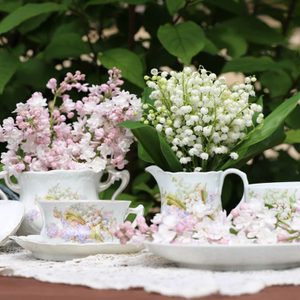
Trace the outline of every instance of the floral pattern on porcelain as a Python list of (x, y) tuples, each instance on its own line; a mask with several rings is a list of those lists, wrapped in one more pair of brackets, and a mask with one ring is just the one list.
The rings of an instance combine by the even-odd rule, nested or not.
[(93, 242), (102, 242), (113, 241), (114, 237), (112, 233), (117, 224), (112, 212), (108, 211), (103, 212), (103, 211), (92, 205), (81, 204), (73, 205), (62, 211), (55, 207), (52, 213), (57, 222), (53, 222), (46, 226), (46, 233), (49, 238), (59, 238), (65, 241), (82, 243)]
[(69, 188), (65, 188), (60, 185), (61, 184), (56, 184), (56, 185), (52, 187), (47, 191), (46, 195), (42, 196), (36, 196), (35, 199), (36, 201), (40, 201), (44, 200), (49, 201), (68, 200), (80, 200), (81, 198), (79, 193), (73, 191)]
[(183, 182), (182, 178), (178, 178), (173, 175), (172, 180), (177, 188), (175, 193), (169, 193), (163, 190), (162, 189), (161, 194), (163, 205), (171, 206), (175, 206), (188, 212), (200, 214), (213, 214), (221, 208), (216, 200), (218, 195), (214, 193), (209, 193), (206, 186), (200, 183), (195, 186), (189, 185)]
[(25, 216), (26, 220), (30, 222), (34, 222), (35, 221), (41, 217), (41, 214), (39, 210), (35, 209), (30, 209), (30, 210), (26, 212)]
[(249, 188), (249, 193), (248, 191), (249, 199), (254, 198), (259, 199), (259, 198), (263, 200), (265, 204), (270, 205), (280, 205), (289, 203), (294, 205), (297, 201), (297, 189), (266, 189), (263, 193), (259, 193), (254, 191)]

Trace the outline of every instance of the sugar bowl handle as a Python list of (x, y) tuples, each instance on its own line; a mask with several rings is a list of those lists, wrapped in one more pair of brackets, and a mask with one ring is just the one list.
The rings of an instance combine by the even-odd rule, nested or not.
[(11, 180), (11, 177), (7, 171), (4, 171), (0, 172), (0, 178), (3, 179), (4, 179), (5, 183), (9, 189), (10, 189), (14, 192), (18, 194), (20, 193), (21, 189), (19, 184), (15, 183), (14, 184)]
[(114, 169), (109, 169), (108, 172), (108, 177), (106, 181), (104, 182), (100, 182), (99, 186), (98, 191), (101, 192), (105, 190), (111, 186), (116, 180), (121, 180), (121, 183), (119, 187), (114, 193), (111, 199), (112, 201), (116, 200), (117, 196), (124, 191), (124, 190), (127, 186), (129, 182), (130, 178), (129, 172), (127, 170), (119, 171), (118, 171)]

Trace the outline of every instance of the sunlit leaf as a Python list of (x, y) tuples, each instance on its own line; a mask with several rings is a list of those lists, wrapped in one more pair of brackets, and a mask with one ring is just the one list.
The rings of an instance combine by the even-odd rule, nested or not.
[(204, 33), (201, 27), (193, 22), (190, 21), (176, 25), (167, 24), (160, 26), (157, 35), (161, 43), (168, 52), (173, 55), (181, 59), (184, 64), (190, 64), (192, 57), (199, 53), (205, 46), (206, 40)]
[(48, 2), (46, 3), (30, 3), (25, 5), (18, 8), (3, 19), (0, 23), (0, 34), (2, 34), (14, 28), (19, 25), (23, 22), (39, 15), (52, 12), (59, 11), (66, 9), (66, 7), (52, 2)]

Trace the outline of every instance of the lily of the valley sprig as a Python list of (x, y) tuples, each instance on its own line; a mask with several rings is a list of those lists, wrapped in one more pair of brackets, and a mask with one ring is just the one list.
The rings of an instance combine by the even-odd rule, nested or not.
[(148, 163), (157, 165), (163, 170), (172, 172), (185, 171), (189, 172), (223, 170), (230, 167), (240, 167), (256, 156), (261, 154), (266, 150), (281, 143), (285, 140), (284, 125), (285, 120), (298, 104), (300, 93), (296, 94), (285, 100), (268, 115), (264, 117), (262, 105), (262, 95), (257, 96), (254, 87), (256, 80), (254, 76), (246, 77), (243, 83), (235, 84), (231, 86), (225, 82), (225, 78), (210, 72), (201, 67), (197, 70), (193, 67), (186, 67), (181, 71), (160, 71), (153, 69), (150, 76), (144, 76), (148, 87), (145, 91), (143, 97), (143, 116), (140, 121), (129, 121), (122, 123), (123, 127), (131, 129), (138, 141), (140, 158)]
[(213, 167), (216, 160), (220, 160), (223, 155), (228, 155), (232, 159), (237, 160), (238, 154), (232, 150), (235, 145), (246, 139), (248, 131), (263, 121), (262, 106), (250, 101), (250, 97), (255, 95), (253, 83), (256, 81), (255, 77), (246, 77), (244, 83), (231, 86), (227, 85), (224, 77), (217, 78), (216, 74), (209, 72), (203, 68), (195, 70), (190, 67), (185, 67), (182, 72), (166, 71), (160, 73), (155, 69), (151, 70), (152, 77), (146, 76), (147, 84), (152, 90), (150, 97), (154, 104), (145, 104), (144, 108), (146, 111), (142, 120), (145, 124), (153, 126), (167, 141), (185, 169), (189, 171), (198, 171)]

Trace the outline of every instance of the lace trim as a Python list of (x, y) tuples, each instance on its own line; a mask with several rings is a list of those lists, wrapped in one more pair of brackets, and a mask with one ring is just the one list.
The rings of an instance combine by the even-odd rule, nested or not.
[(199, 297), (218, 293), (229, 296), (255, 293), (268, 286), (277, 285), (300, 285), (300, 268), (281, 271), (268, 270), (264, 271), (230, 272), (216, 272), (200, 270), (179, 268), (174, 264), (144, 251), (138, 254), (124, 255), (99, 255), (63, 262), (56, 262), (37, 260), (33, 258), (29, 252), (22, 249), (13, 242), (9, 242), (5, 247), (0, 248), (0, 275), (8, 275), (34, 278), (41, 281), (52, 283), (61, 283), (75, 285), (82, 285), (97, 289), (114, 289), (121, 290), (133, 288), (142, 288), (146, 291), (159, 293), (166, 296)]

